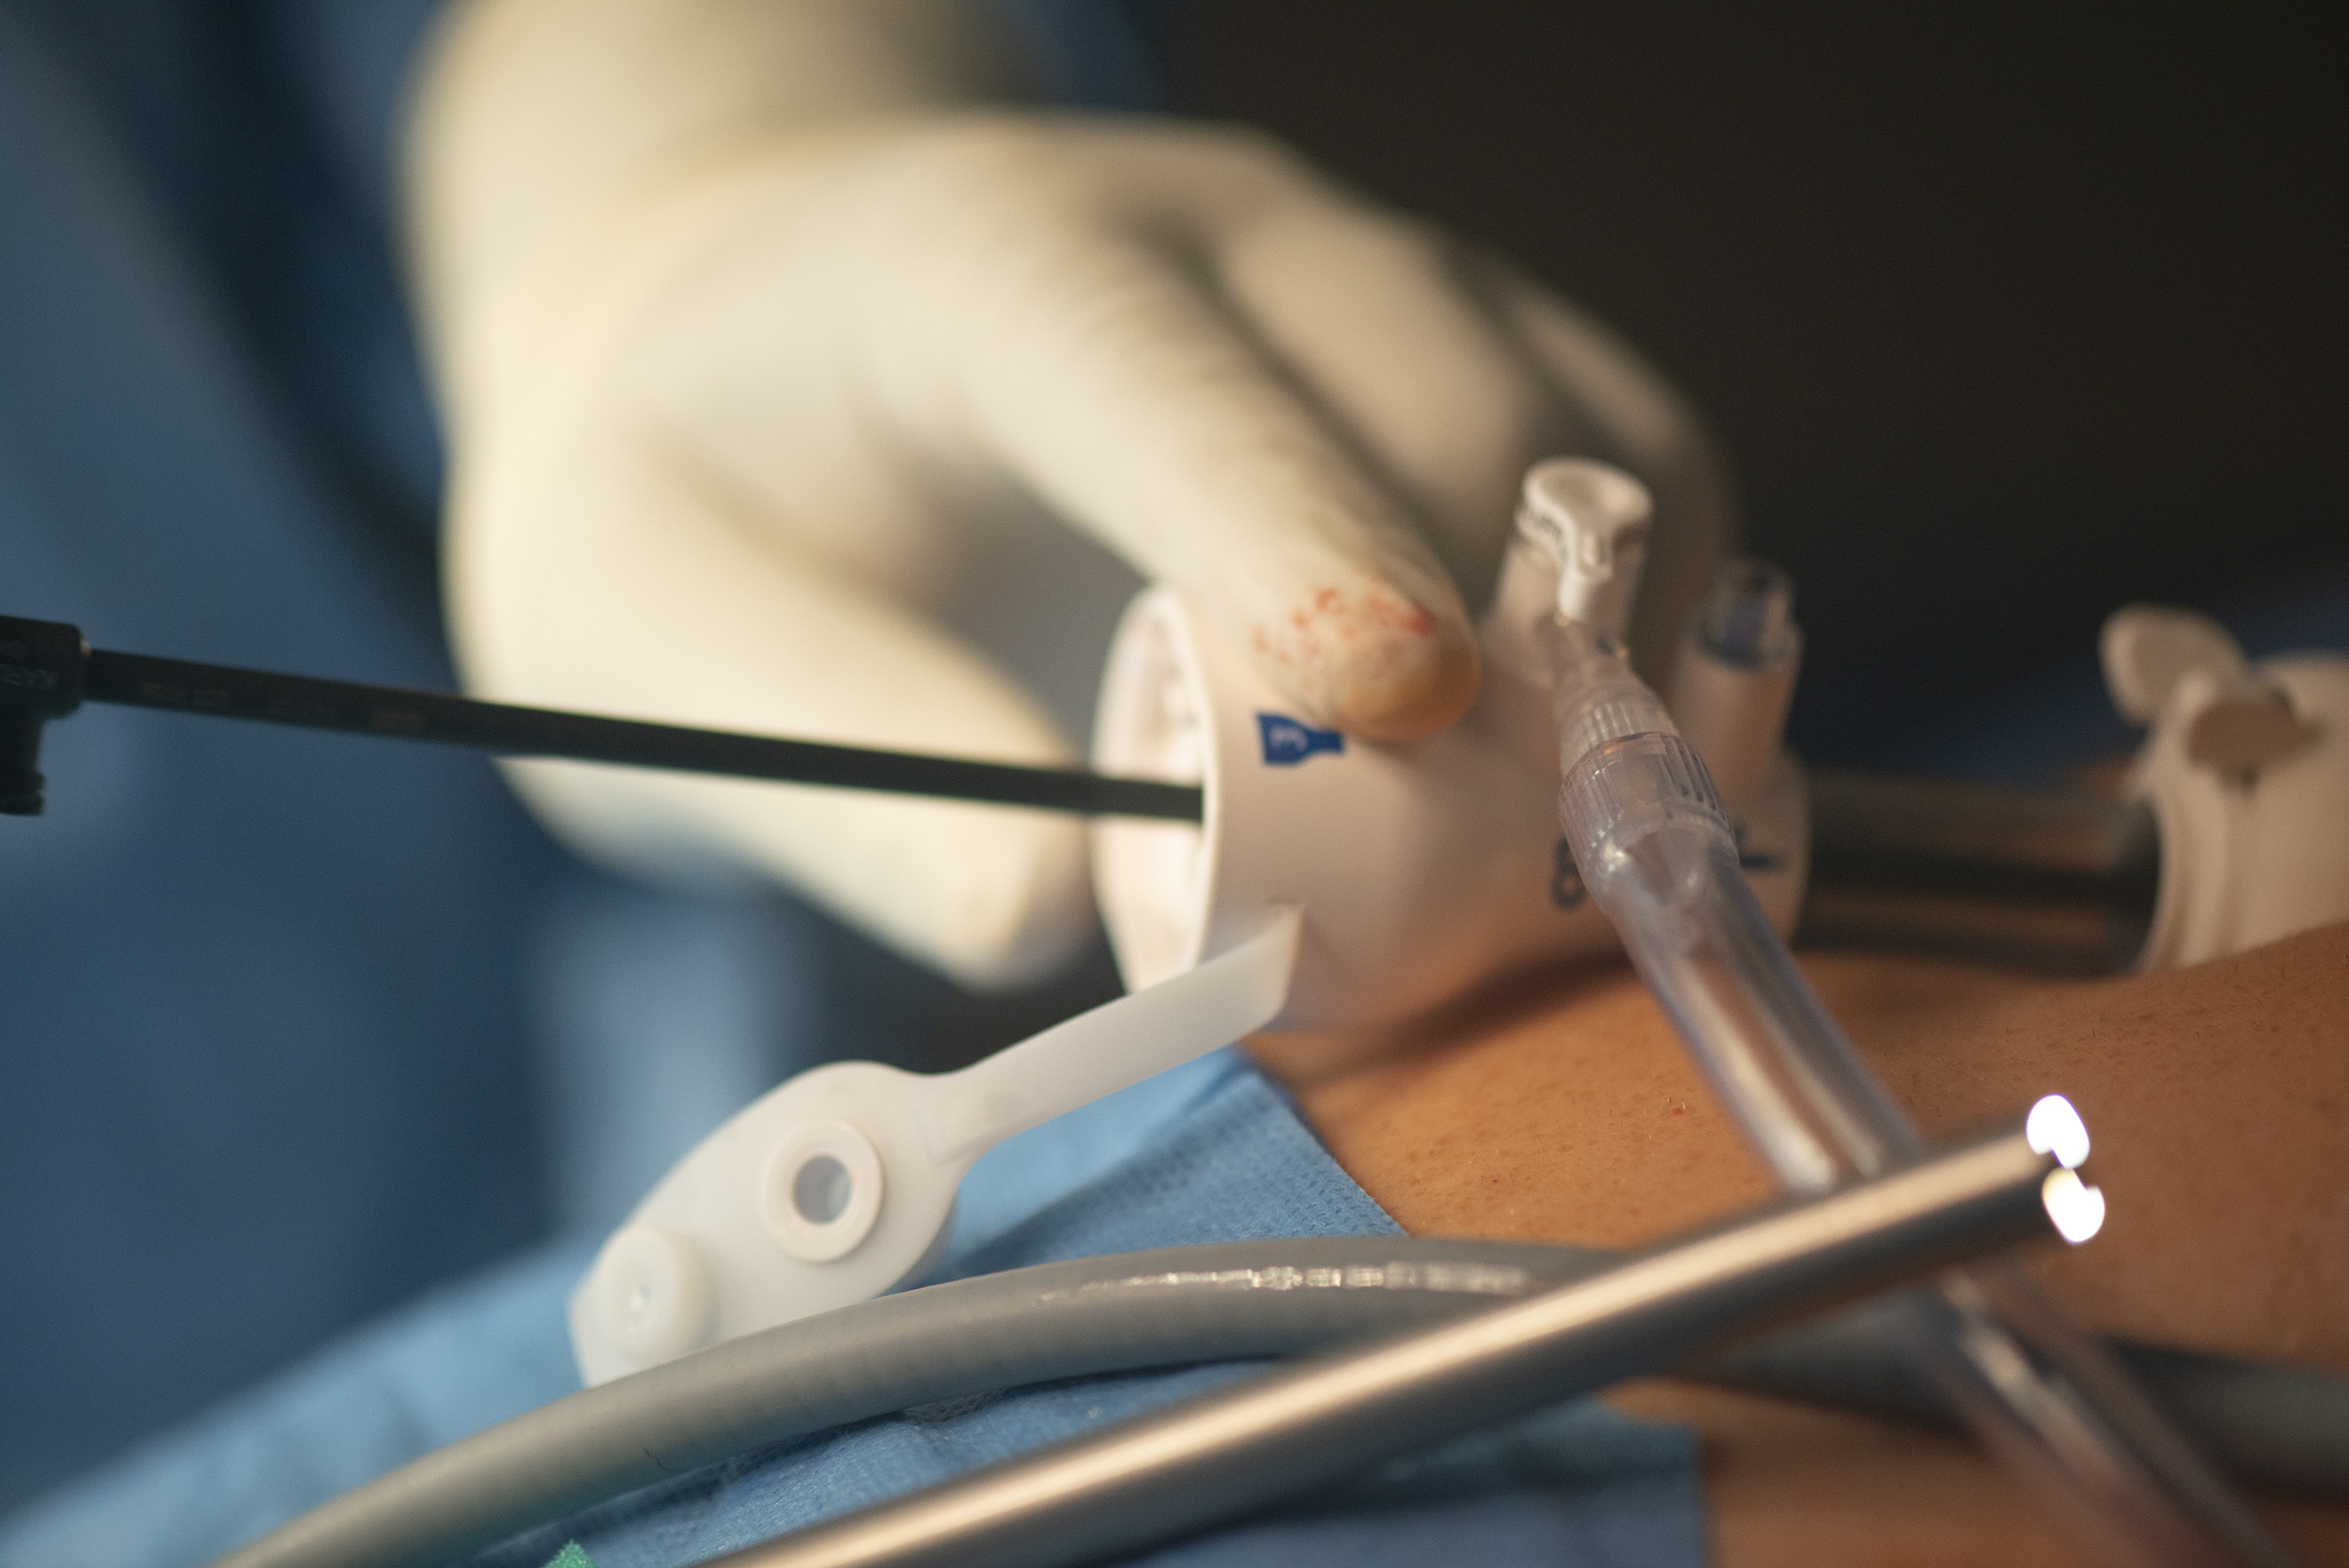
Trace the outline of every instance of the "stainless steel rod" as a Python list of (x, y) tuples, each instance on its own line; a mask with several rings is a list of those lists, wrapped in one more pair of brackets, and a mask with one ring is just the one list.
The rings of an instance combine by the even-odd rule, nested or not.
[(2016, 1131), (1990, 1135), (1879, 1177), (1698, 1234), (1555, 1291), (1361, 1351), (1315, 1360), (765, 1545), (709, 1560), (708, 1568), (1069, 1568), (1255, 1512), (1278, 1499), (1386, 1460), (1643, 1373), (1666, 1369), (1744, 1330), (1926, 1273), (1968, 1256), (2054, 1234), (2042, 1188), (2057, 1166)]

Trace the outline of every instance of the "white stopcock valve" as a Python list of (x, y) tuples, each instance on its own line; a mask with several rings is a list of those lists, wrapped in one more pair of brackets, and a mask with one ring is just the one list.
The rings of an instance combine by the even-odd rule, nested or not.
[(1556, 611), (1566, 619), (1584, 623), (1619, 644), (1625, 640), (1644, 564), (1653, 508), (1647, 489), (1620, 470), (1584, 459), (1562, 458), (1538, 463), (1525, 477), (1517, 525), (1520, 533), (1538, 543), (1558, 567)]
[(2250, 664), (2224, 627), (2191, 611), (2139, 605), (2118, 610), (2105, 624), (2099, 645), (2108, 687), (2122, 716), (2151, 730), (2129, 775), (2128, 793), (2150, 808), (2160, 842), (2160, 874), (2153, 923), (2139, 966), (2151, 970), (2225, 955), (2349, 917), (2349, 656), (2302, 653)]

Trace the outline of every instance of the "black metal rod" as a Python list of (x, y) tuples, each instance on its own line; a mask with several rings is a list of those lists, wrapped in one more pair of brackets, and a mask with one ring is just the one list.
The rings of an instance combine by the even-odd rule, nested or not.
[(942, 798), (1086, 815), (1200, 822), (1204, 791), (1195, 785), (701, 729), (478, 701), (450, 695), (290, 675), (103, 650), (87, 654), (81, 695), (84, 700), (468, 747), (506, 756), (557, 758), (806, 784)]

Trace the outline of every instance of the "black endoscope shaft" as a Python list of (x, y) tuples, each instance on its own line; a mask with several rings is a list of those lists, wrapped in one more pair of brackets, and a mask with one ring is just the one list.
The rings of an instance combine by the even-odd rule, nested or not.
[[(60, 718), (79, 700), (233, 718), (467, 747), (507, 756), (568, 759), (807, 784), (950, 799), (1080, 814), (1198, 822), (1203, 815), (1203, 791), (1196, 785), (693, 728), (478, 701), (450, 695), (272, 673), (88, 648), (70, 627), (1, 618), (0, 703), (47, 674), (57, 677), (51, 701), (32, 704), (34, 712)], [(63, 649), (69, 633), (80, 659)]]

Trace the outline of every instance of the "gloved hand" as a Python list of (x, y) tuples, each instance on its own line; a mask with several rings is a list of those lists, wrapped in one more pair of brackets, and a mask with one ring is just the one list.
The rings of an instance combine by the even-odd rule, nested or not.
[[(1463, 713), (1478, 680), (1468, 603), (1488, 592), (1523, 467), (1548, 452), (1589, 452), (1635, 470), (1659, 493), (1659, 523), (1634, 650), (1667, 650), (1729, 529), (1727, 489), (1709, 444), (1674, 395), (1599, 328), (1507, 268), (1333, 187), (1279, 146), (1244, 131), (984, 109), (1016, 89), (1016, 72), (973, 9), (929, 0), (478, 0), (447, 23), (418, 102), (412, 190), (420, 287), (452, 440), (449, 612), (468, 684), (505, 699), (1013, 761), (1066, 762), (1073, 753), (1058, 724), (979, 644), (1106, 620), (1078, 613), (1089, 539), (1190, 597), (1307, 719), (1377, 740), (1423, 736)], [(1018, 983), (1050, 968), (1089, 927), (1081, 825), (1036, 814), (534, 762), (511, 769), (532, 805), (581, 848), (638, 864), (749, 863), (970, 985)]]

